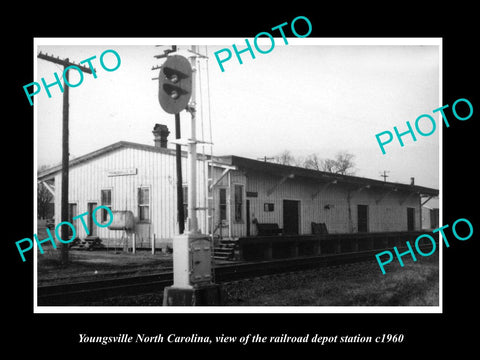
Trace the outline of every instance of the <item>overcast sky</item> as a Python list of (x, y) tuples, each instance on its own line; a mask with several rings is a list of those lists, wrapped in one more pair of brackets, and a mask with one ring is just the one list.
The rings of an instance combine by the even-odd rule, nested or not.
[[(433, 135), (427, 137), (417, 136), (416, 142), (405, 136), (405, 147), (400, 147), (397, 140), (386, 146), (386, 155), (382, 154), (374, 135), (397, 126), (400, 131), (407, 129), (405, 122), (410, 121), (412, 125), (420, 114), (429, 114), (440, 105), (440, 48), (436, 45), (363, 45), (355, 39), (355, 45), (333, 45), (336, 39), (329, 39), (326, 46), (323, 39), (289, 39), (289, 45), (283, 45), (283, 39), (276, 39), (276, 47), (268, 54), (257, 54), (253, 60), (248, 52), (242, 54), (243, 64), (239, 64), (234, 55), (230, 61), (224, 63), (225, 72), (221, 72), (213, 54), (219, 49), (236, 44), (240, 50), (245, 46), (245, 39), (157, 39), (128, 39), (128, 45), (120, 45), (120, 39), (75, 39), (82, 45), (72, 45), (74, 40), (62, 39), (37, 39), (38, 47), (33, 56), (37, 63), (37, 83), (43, 77), (48, 84), (54, 81), (53, 72), (61, 74), (64, 68), (43, 60), (36, 60), (37, 50), (77, 62), (96, 55), (93, 61), (98, 78), (86, 75), (82, 85), (70, 89), (70, 155), (79, 156), (121, 140), (153, 145), (152, 129), (155, 123), (167, 124), (174, 138), (174, 117), (161, 109), (158, 100), (158, 82), (150, 78), (158, 76), (158, 71), (150, 71), (153, 65), (162, 64), (152, 56), (163, 51), (153, 44), (178, 44), (183, 51), (193, 42), (200, 46), (200, 52), (210, 59), (200, 61), (199, 76), (202, 82), (197, 95), (198, 136), (202, 134), (202, 118), (205, 140), (209, 140), (208, 114), (211, 119), (215, 155), (235, 155), (253, 158), (272, 156), (286, 150), (298, 157), (316, 153), (323, 158), (332, 158), (339, 150), (355, 154), (356, 175), (376, 179), (383, 170), (390, 171), (388, 181), (408, 183), (413, 176), (417, 185), (439, 188), (439, 126)], [(62, 92), (56, 87), (51, 87), (52, 98), (48, 98), (44, 90), (35, 97), (37, 116), (37, 166), (61, 162)], [(121, 66), (109, 73), (100, 66), (99, 57), (106, 49), (114, 49), (121, 56)], [(190, 114), (181, 112), (183, 136), (189, 134)], [(110, 67), (116, 64), (113, 54), (106, 54), (105, 61)], [(79, 82), (74, 70), (70, 76), (70, 83)], [(438, 112), (434, 117), (440, 125)], [(389, 39), (381, 39), (382, 43), (387, 44)]]

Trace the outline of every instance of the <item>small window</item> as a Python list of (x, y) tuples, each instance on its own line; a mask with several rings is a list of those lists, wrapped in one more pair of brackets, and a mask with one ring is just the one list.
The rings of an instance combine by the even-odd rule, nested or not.
[(241, 185), (235, 185), (234, 190), (235, 214), (235, 221), (240, 223), (243, 219), (242, 213), (243, 201), (243, 186)]
[(219, 205), (220, 219), (221, 221), (226, 220), (227, 216), (227, 202), (226, 189), (224, 188), (220, 188), (219, 191)]
[(150, 211), (149, 213), (150, 207), (150, 203), (149, 188), (145, 187), (143, 187), (138, 189), (138, 212), (139, 220), (142, 221), (149, 221), (150, 219)]
[[(108, 207), (111, 211), (112, 207), (112, 193), (111, 189), (103, 189), (105, 190), (101, 190), (101, 205)], [(105, 209), (101, 209), (101, 222), (105, 223), (105, 222), (109, 221), (108, 211)]]
[(264, 211), (267, 212), (273, 212), (274, 210), (274, 204), (272, 203), (264, 203)]

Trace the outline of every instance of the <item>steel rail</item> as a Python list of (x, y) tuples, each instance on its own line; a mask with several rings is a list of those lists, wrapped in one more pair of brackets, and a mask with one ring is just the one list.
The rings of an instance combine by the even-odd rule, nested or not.
[[(173, 271), (147, 275), (123, 277), (108, 279), (53, 285), (39, 286), (37, 293), (37, 306), (60, 306), (83, 305), (94, 302), (98, 302), (107, 297), (147, 293), (158, 291), (159, 297), (163, 297), (163, 288), (173, 283)], [(216, 283), (224, 283), (263, 276), (330, 266), (340, 265), (373, 259), (374, 254), (379, 252), (379, 249), (365, 251), (337, 254), (292, 258), (264, 261), (221, 265), (215, 267)]]

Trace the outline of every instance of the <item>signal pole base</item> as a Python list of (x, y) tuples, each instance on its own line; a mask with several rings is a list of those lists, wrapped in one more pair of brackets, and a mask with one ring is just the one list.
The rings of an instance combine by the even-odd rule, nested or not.
[(220, 285), (216, 284), (207, 284), (199, 287), (187, 288), (177, 288), (173, 286), (164, 288), (163, 306), (211, 306), (222, 305), (222, 289)]
[(212, 248), (211, 241), (208, 236), (199, 233), (187, 232), (188, 233), (175, 236), (173, 240), (173, 285), (164, 289), (163, 306), (204, 306), (221, 305), (222, 302), (221, 289), (220, 285), (213, 283), (211, 262)]

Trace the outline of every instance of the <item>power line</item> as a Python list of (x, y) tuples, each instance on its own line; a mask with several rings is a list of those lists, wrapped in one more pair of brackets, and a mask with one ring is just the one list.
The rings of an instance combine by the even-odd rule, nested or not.
[(48, 55), (48, 53), (43, 54), (41, 51), (37, 56), (38, 58), (49, 61), (56, 64), (60, 65), (64, 67), (64, 69), (70, 66), (75, 66), (81, 70), (86, 73), (92, 74), (92, 69), (76, 63), (71, 61), (67, 58), (63, 59), (61, 59), (57, 56), (58, 57), (51, 56), (53, 55)]

